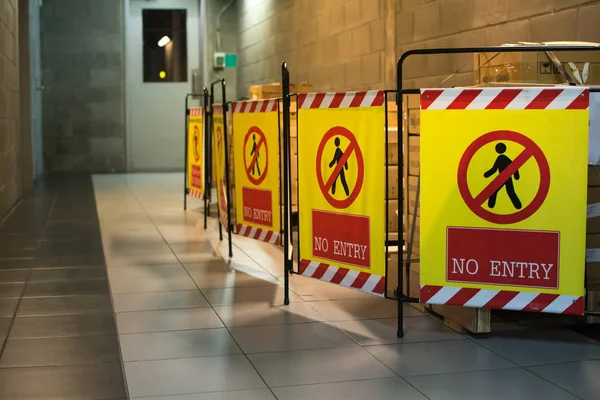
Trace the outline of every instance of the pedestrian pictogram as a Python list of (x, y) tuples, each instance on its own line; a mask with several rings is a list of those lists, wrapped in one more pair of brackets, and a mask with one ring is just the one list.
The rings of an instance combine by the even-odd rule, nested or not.
[[(498, 193), (502, 187), (506, 188), (506, 191), (514, 207), (519, 210), (523, 207), (514, 189), (513, 179), (518, 180), (520, 179), (519, 170), (517, 169), (514, 174), (508, 177), (508, 178), (501, 188), (495, 191), (490, 197), (488, 201), (488, 207), (493, 209), (495, 206)], [(513, 162), (505, 153), (507, 149), (505, 143), (498, 143), (495, 147), (496, 152), (499, 154), (491, 169), (484, 173), (484, 178), (491, 178), (496, 172), (501, 173)]]
[[(319, 186), (327, 202), (334, 207), (340, 209), (348, 208), (352, 204), (359, 194), (363, 185), (364, 173), (364, 162), (361, 150), (355, 137), (352, 132), (345, 128), (340, 126), (336, 126), (328, 130), (323, 137), (318, 148), (316, 156), (316, 173)], [(348, 184), (347, 174), (351, 174), (356, 177), (355, 182)], [(337, 189), (338, 180), (342, 188), (345, 196), (341, 196)], [(323, 170), (323, 157), (326, 157), (327, 163), (326, 173)], [(343, 145), (340, 138), (345, 138), (347, 143)], [(325, 154), (326, 149), (333, 149), (333, 152)], [(333, 140), (333, 146), (327, 145)], [(339, 196), (335, 196), (337, 192)]]
[(264, 181), (267, 175), (268, 167), (268, 147), (265, 135), (261, 129), (256, 126), (252, 126), (248, 131), (244, 139), (244, 163), (246, 174), (250, 182), (258, 186)]
[[(512, 131), (501, 130), (490, 132), (479, 137), (468, 146), (461, 159), (458, 168), (458, 185), (462, 198), (471, 211), (484, 220), (497, 224), (513, 224), (525, 220), (535, 213), (542, 205), (547, 196), (550, 185), (550, 169), (546, 157), (540, 148), (534, 141), (522, 134)], [(472, 159), (483, 147), (496, 141), (495, 148), (497, 156), (489, 170), (482, 172), (483, 177), (490, 181), (481, 192), (473, 194), (470, 189), (467, 174)], [(536, 162), (539, 172), (539, 186), (532, 201), (524, 206), (518, 195), (515, 182), (520, 181), (525, 185), (531, 184), (531, 177), (525, 176), (519, 171), (531, 158)], [(505, 197), (512, 205), (515, 211), (508, 214), (494, 213), (500, 195)], [(513, 160), (505, 154), (510, 146), (524, 148)], [(488, 210), (482, 206), (485, 202), (490, 210)]]
[(193, 148), (194, 150), (194, 158), (196, 162), (198, 162), (200, 158), (201, 151), (200, 150), (200, 141), (199, 137), (200, 135), (200, 131), (197, 125), (194, 125), (193, 138), (194, 144)]

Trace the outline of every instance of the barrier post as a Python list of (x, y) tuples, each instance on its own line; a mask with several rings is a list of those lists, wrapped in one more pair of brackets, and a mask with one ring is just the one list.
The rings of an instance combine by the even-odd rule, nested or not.
[(231, 212), (231, 200), (230, 175), (229, 152), (228, 140), (227, 119), (228, 104), (226, 101), (226, 86), (224, 77), (221, 81), (222, 99), (223, 119), (224, 133), (223, 131), (224, 140), (225, 170), (225, 179), (227, 202), (227, 220), (228, 242), (229, 257), (233, 257), (232, 248), (232, 235)]
[(289, 245), (292, 235), (290, 227), (290, 220), (289, 216), (291, 208), (290, 204), (291, 202), (290, 167), (290, 110), (289, 87), (289, 74), (286, 63), (282, 62), (282, 93), (283, 115), (283, 130), (284, 148), (283, 152), (284, 168), (283, 176), (284, 196), (284, 304), (289, 306), (289, 272), (291, 268), (291, 258), (289, 254)]
[[(210, 161), (211, 168), (210, 175), (211, 193), (212, 191), (212, 154), (213, 148), (212, 144), (213, 140), (212, 136), (213, 134), (213, 115), (214, 93), (214, 89), (215, 85), (220, 83), (220, 80), (217, 80), (211, 83), (210, 96), (210, 112), (211, 116), (210, 131), (211, 142), (210, 153), (211, 154)], [(222, 241), (223, 239), (222, 229), (222, 225), (220, 222), (220, 207), (218, 203), (218, 194), (217, 196), (217, 218), (219, 222), (218, 227), (219, 225), (219, 240)]]
[(186, 94), (185, 99), (185, 104), (184, 127), (184, 135), (185, 139), (184, 144), (184, 184), (183, 189), (184, 187), (183, 195), (184, 193), (183, 208), (185, 210), (187, 210), (187, 198), (188, 190), (187, 186), (188, 178), (188, 129), (189, 107), (189, 96), (192, 94)]
[[(209, 113), (208, 108), (209, 97), (207, 87), (204, 87), (203, 90), (204, 126), (204, 155), (203, 159), (204, 165), (204, 179), (205, 183), (204, 188), (204, 195), (203, 199), (204, 205), (204, 229), (207, 230), (207, 220), (210, 208), (210, 195), (206, 193), (210, 193), (211, 187), (209, 186), (210, 182), (208, 178), (212, 172), (210, 167), (208, 167), (207, 159), (209, 154), (211, 153), (211, 147), (207, 147), (208, 143), (209, 132), (208, 127), (209, 127), (208, 118)], [(187, 157), (187, 150), (186, 155)]]

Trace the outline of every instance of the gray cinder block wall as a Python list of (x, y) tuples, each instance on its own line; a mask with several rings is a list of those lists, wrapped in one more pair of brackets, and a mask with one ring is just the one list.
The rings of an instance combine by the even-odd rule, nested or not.
[[(340, 90), (394, 88), (395, 64), (398, 57), (406, 50), (419, 47), (450, 47), (482, 45), (499, 45), (506, 42), (567, 40), (600, 41), (600, 1), (596, 0), (313, 0), (238, 0), (239, 24), (239, 49), (238, 94), (245, 94), (249, 85), (280, 81), (280, 61), (288, 61), (294, 82), (309, 81), (318, 90)], [(472, 84), (472, 58), (446, 56), (434, 59), (425, 57), (409, 64), (405, 84), (409, 87), (423, 87), (436, 84), (463, 65), (453, 84)]]
[(17, 21), (18, 9), (18, 0), (0, 0), (0, 220), (9, 211), (23, 191), (21, 176), (21, 141), (19, 125), (19, 90), (18, 29)]
[(123, 0), (45, 0), (41, 9), (42, 64), (44, 84), (43, 105), (44, 156), (46, 171), (95, 172), (117, 172), (126, 170), (124, 55)]

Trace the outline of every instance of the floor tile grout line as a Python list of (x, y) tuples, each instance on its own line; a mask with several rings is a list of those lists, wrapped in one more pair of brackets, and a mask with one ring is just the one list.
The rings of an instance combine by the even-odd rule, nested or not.
[(563, 387), (554, 382), (549, 380), (535, 372), (526, 367), (520, 367), (524, 370), (530, 373), (547, 382), (561, 390), (565, 391), (565, 392), (570, 394), (579, 399), (584, 400), (583, 398), (577, 395), (566, 388)]
[[(277, 399), (277, 397), (271, 389), (265, 380), (252, 363), (239, 344), (235, 339), (231, 333), (231, 332), (225, 325), (221, 318), (216, 312), (210, 302), (198, 287), (198, 285), (194, 282), (186, 268), (188, 275), (200, 293), (205, 299), (209, 304), (212, 311), (219, 320), (223, 326), (228, 332), (231, 338), (238, 347), (248, 362), (252, 367), (263, 382), (264, 384), (269, 390), (273, 396)], [(146, 214), (147, 217), (166, 243), (172, 249), (156, 225), (156, 224), (151, 218), (133, 191), (132, 192), (133, 196), (134, 196)], [(184, 264), (180, 262), (182, 266)]]

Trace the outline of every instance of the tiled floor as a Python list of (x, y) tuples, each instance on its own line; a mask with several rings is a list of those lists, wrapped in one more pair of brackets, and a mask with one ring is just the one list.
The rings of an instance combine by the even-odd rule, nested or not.
[(600, 349), (598, 343), (565, 329), (523, 329), (500, 332), (487, 339), (477, 339), (451, 331), (434, 317), (406, 308), (405, 338), (396, 338), (396, 303), (302, 277), (292, 276), (291, 305), (283, 306), (281, 250), (273, 246), (234, 235), (234, 258), (225, 257), (227, 244), (218, 240), (217, 224), (212, 219), (206, 231), (202, 229), (199, 203), (190, 199), (192, 211), (182, 212), (181, 174), (149, 174), (117, 176), (96, 176), (94, 180), (109, 278), (117, 319), (117, 325), (129, 392), (132, 397), (164, 399), (294, 399), (471, 399), (596, 399), (600, 397), (600, 388), (594, 376), (600, 373)]
[(340, 399), (467, 400), (600, 399), (600, 344), (571, 330), (546, 325), (498, 331), (487, 339), (454, 333), (434, 317), (405, 307), (405, 338), (396, 338), (396, 303), (299, 276), (291, 276), (291, 304), (284, 307), (280, 248), (234, 235), (234, 257), (228, 259), (226, 242), (220, 242), (214, 218), (206, 231), (202, 228), (198, 202), (190, 198), (190, 211), (182, 211), (182, 174), (97, 175), (93, 178), (100, 233), (88, 180), (80, 178), (76, 188), (69, 184), (51, 186), (50, 193), (21, 204), (0, 230), (0, 340), (4, 343), (0, 360), (0, 399), (107, 399), (130, 398), (191, 400)]
[(119, 348), (104, 259), (91, 177), (49, 177), (20, 201), (0, 228), (0, 346), (0, 399), (118, 399), (127, 397)]

